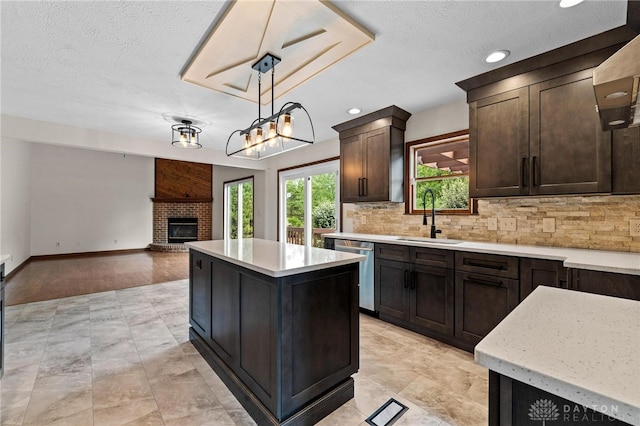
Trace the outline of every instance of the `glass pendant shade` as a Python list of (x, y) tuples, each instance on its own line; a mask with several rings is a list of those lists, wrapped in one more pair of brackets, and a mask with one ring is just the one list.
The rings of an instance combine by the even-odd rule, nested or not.
[(192, 125), (192, 122), (188, 120), (182, 120), (182, 124), (176, 124), (172, 126), (172, 145), (182, 148), (195, 149), (201, 148), (202, 146), (199, 142), (199, 134), (201, 133), (201, 129)]

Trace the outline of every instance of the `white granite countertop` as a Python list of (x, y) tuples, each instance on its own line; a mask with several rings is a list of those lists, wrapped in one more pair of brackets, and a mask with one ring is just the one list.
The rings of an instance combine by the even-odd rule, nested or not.
[(498, 373), (635, 425), (640, 425), (640, 302), (636, 301), (562, 289), (539, 286), (475, 347), (476, 362)]
[(261, 273), (273, 277), (280, 277), (338, 266), (358, 262), (365, 259), (365, 256), (292, 244), (254, 238), (250, 239), (239, 239), (204, 241), (185, 243), (185, 245), (193, 249), (209, 255)]
[(495, 254), (542, 259), (563, 261), (565, 267), (636, 275), (640, 275), (640, 254), (636, 253), (554, 247), (535, 246), (467, 241), (462, 240), (434, 239), (422, 237), (407, 237), (384, 235), (345, 233), (323, 234), (327, 237), (393, 244), (428, 247), (461, 251)]
[(0, 255), (0, 265), (4, 264), (4, 263), (10, 259), (10, 255)]

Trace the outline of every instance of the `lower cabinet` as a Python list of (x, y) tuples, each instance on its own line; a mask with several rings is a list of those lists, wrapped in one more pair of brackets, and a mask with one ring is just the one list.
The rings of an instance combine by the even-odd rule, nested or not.
[(209, 339), (211, 328), (211, 258), (198, 252), (190, 251), (190, 284), (189, 291), (190, 306), (189, 317), (191, 326), (202, 336)]
[[(431, 266), (414, 262), (432, 263), (440, 260), (430, 260), (432, 256), (429, 249), (412, 248), (396, 245), (397, 251), (385, 247), (389, 257), (396, 258), (414, 259), (413, 262), (393, 260), (377, 257), (375, 262), (376, 298), (376, 307), (382, 319), (408, 326), (426, 334), (436, 333), (440, 335), (453, 336), (454, 316), (453, 306), (454, 274), (453, 270), (443, 267)], [(433, 255), (443, 256), (443, 250), (434, 250)], [(453, 264), (453, 254), (445, 252), (444, 257), (450, 256)], [(378, 247), (377, 253), (386, 252)], [(405, 255), (401, 255), (404, 249)]]
[(640, 300), (640, 276), (599, 271), (576, 269), (571, 269), (569, 273), (570, 279), (570, 289), (603, 295), (623, 298), (635, 300)]
[(559, 261), (525, 258), (520, 258), (520, 301), (524, 300), (537, 286), (542, 285), (552, 287), (567, 288), (567, 268), (563, 267), (563, 262)]
[(470, 350), (500, 322), (518, 303), (518, 280), (507, 278), (463, 272), (456, 272), (455, 287), (455, 337)]
[(464, 348), (470, 350), (500, 322), (519, 303), (519, 258), (515, 257), (482, 253), (464, 252), (457, 252), (455, 256), (456, 273), (455, 284), (455, 337)]

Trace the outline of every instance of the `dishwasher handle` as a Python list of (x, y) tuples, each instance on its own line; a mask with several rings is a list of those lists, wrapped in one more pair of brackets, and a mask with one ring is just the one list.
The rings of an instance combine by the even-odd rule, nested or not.
[(365, 247), (356, 247), (352, 246), (338, 245), (336, 243), (335, 248), (336, 249), (342, 249), (354, 251), (364, 251), (371, 252), (375, 249), (371, 248)]

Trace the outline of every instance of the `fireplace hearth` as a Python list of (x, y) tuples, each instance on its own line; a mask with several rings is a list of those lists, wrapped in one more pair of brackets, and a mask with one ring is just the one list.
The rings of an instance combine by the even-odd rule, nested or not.
[(198, 240), (198, 218), (168, 218), (167, 237), (167, 243), (172, 244), (189, 242)]

